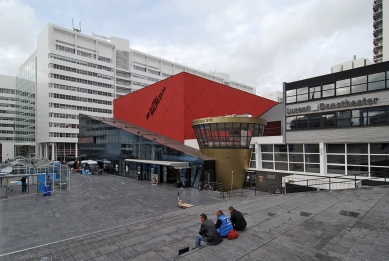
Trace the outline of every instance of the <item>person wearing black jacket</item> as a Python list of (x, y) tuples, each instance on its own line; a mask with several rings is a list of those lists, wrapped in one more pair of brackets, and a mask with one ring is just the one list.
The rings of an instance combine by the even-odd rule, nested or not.
[(238, 211), (231, 206), (229, 207), (229, 211), (231, 215), (231, 221), (235, 230), (240, 231), (242, 231), (246, 229), (247, 223), (245, 219), (240, 211)]
[(207, 215), (205, 214), (201, 214), (200, 216), (201, 226), (198, 235), (197, 234), (196, 239), (195, 246), (192, 248), (195, 249), (201, 245), (201, 241), (205, 242), (207, 244), (212, 244), (210, 245), (221, 243), (222, 239), (219, 233), (217, 232), (214, 224), (211, 220), (207, 219)]
[(25, 176), (23, 176), (20, 180), (22, 184), (22, 192), (27, 192), (27, 177)]

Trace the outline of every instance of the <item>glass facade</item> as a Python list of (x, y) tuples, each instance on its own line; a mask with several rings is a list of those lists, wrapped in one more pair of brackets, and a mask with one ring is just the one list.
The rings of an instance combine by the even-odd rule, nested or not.
[(15, 141), (19, 143), (28, 142), (35, 142), (35, 106), (36, 84), (36, 59), (34, 59), (21, 71), (20, 71), (16, 78), (16, 104), (15, 137)]
[(193, 126), (198, 142), (200, 148), (249, 148), (250, 144), (251, 138), (254, 137), (262, 136), (264, 129), (265, 125), (252, 123), (228, 122), (224, 122), (222, 123), (217, 123), (201, 124)]
[(305, 172), (320, 173), (320, 167), (319, 144), (299, 144), (277, 145), (270, 144), (266, 145), (261, 145), (262, 169), (269, 169), (291, 171)]
[(389, 125), (389, 106), (383, 106), (379, 107), (366, 108), (353, 110), (347, 110), (335, 112), (317, 114), (313, 114), (298, 116), (286, 117), (286, 126), (287, 130), (291, 131), (295, 130), (312, 129), (332, 128), (339, 127), (357, 127), (366, 126)]
[(381, 90), (389, 88), (389, 71), (387, 72), (382, 72), (344, 79), (329, 83), (319, 85), (288, 90), (286, 92), (286, 104), (294, 103), (310, 101), (318, 99), (326, 98), (365, 92)]
[(160, 174), (159, 178), (160, 182), (175, 182), (177, 172), (169, 167), (165, 167), (153, 164), (147, 164), (125, 161), (125, 159), (133, 159), (163, 161), (189, 162), (191, 168), (180, 171), (179, 178), (183, 184), (196, 187), (201, 177), (200, 170), (205, 165), (204, 161), (188, 154), (158, 143), (152, 141), (145, 138), (115, 127), (101, 121), (96, 120), (85, 115), (80, 114), (80, 118), (79, 149), (81, 158), (97, 160), (107, 159), (111, 161), (113, 168), (112, 173), (118, 175), (136, 178), (140, 171), (141, 179), (150, 180), (150, 174)]

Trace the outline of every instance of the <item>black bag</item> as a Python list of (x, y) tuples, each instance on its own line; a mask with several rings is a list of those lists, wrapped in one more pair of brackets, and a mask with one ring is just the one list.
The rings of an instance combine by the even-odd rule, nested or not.
[(184, 253), (189, 251), (189, 247), (185, 247), (183, 248), (178, 251), (178, 255), (180, 255)]

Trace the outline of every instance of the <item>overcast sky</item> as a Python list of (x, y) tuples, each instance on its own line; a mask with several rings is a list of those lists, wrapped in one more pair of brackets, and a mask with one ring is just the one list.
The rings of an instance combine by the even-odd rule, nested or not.
[(81, 32), (91, 36), (92, 32), (106, 36), (116, 36), (130, 40), (131, 48), (200, 70), (230, 73), (230, 79), (255, 87), (258, 95), (274, 91), (282, 91), (282, 82), (290, 82), (330, 73), (331, 66), (352, 60), (353, 55), (373, 61), (373, 27), (372, 10), (373, 0), (203, 0), (178, 0), (174, 1), (144, 0), (20, 0), (0, 0), (0, 74), (15, 76), (23, 62), (36, 50), (36, 36), (49, 22), (72, 30), (72, 18), (76, 28), (81, 21)]

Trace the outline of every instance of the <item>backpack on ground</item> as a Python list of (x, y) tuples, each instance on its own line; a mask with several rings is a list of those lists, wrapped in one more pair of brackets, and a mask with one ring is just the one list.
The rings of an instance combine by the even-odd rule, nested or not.
[(239, 235), (239, 233), (235, 230), (234, 229), (230, 231), (227, 235), (228, 240), (231, 240), (237, 238)]

